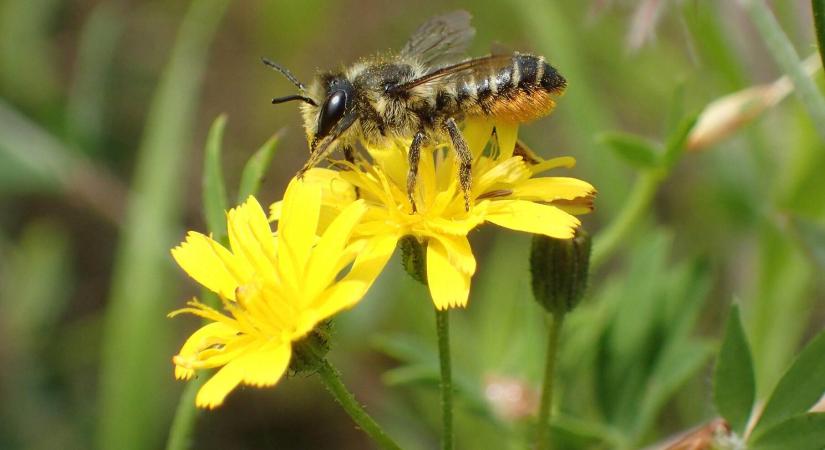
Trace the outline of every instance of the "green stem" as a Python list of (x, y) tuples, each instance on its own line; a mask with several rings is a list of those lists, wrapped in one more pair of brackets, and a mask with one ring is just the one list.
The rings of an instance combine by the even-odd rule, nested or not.
[(448, 310), (436, 310), (436, 318), (440, 365), (441, 381), (440, 385), (441, 391), (442, 415), (443, 430), (442, 431), (442, 450), (453, 450), (453, 395), (449, 338), (449, 319)]
[(393, 441), (364, 409), (358, 402), (353, 395), (346, 387), (341, 379), (339, 372), (325, 359), (321, 359), (318, 371), (321, 379), (327, 389), (360, 428), (365, 432), (383, 449), (400, 449), (400, 446)]
[(540, 402), (537, 426), (536, 445), (536, 450), (545, 450), (550, 448), (548, 436), (550, 413), (552, 405), (555, 376), (555, 368), (558, 355), (560, 333), (564, 319), (564, 314), (555, 315), (549, 314), (550, 320), (547, 345), (546, 361), (542, 393)]
[(637, 180), (627, 200), (618, 217), (611, 222), (609, 226), (598, 234), (594, 240), (591, 262), (591, 270), (598, 268), (621, 243), (636, 226), (638, 222), (648, 209), (664, 177), (657, 170), (642, 174)]
[(199, 410), (194, 407), (196, 394), (206, 378), (203, 375), (192, 380), (187, 383), (179, 400), (169, 433), (169, 437), (166, 446), (166, 450), (185, 450), (193, 448), (192, 436), (194, 427)]
[(762, 0), (740, 0), (745, 6), (754, 24), (765, 43), (773, 59), (788, 76), (794, 85), (797, 96), (807, 110), (820, 136), (825, 140), (825, 99), (818, 90), (812, 79), (806, 74), (799, 57), (789, 39), (784, 33), (776, 19)]

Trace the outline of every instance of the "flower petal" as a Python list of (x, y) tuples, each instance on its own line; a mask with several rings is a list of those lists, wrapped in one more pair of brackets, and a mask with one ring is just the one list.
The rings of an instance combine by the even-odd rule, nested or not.
[[(195, 357), (202, 349), (217, 342), (222, 341), (235, 335), (238, 330), (223, 323), (218, 322), (214, 322), (203, 326), (194, 332), (185, 342), (178, 353), (173, 360), (187, 359)], [(190, 379), (195, 373), (194, 369), (175, 364), (175, 379)]]
[(247, 261), (253, 266), (256, 273), (263, 278), (270, 278), (275, 274), (274, 265), (276, 258), (275, 240), (264, 210), (253, 196), (249, 196), (243, 204), (227, 212), (227, 232), (232, 250), (235, 255)]
[(258, 387), (272, 386), (279, 381), (287, 369), (291, 358), (291, 343), (280, 343), (267, 346), (258, 351), (245, 355), (237, 361), (244, 365), (242, 382), (247, 385)]
[(234, 291), (237, 286), (246, 282), (252, 275), (252, 268), (246, 261), (236, 256), (211, 238), (196, 232), (189, 232), (184, 242), (170, 252), (181, 268), (185, 270), (189, 276), (208, 289), (226, 298), (234, 299)]
[(275, 384), (282, 376), (288, 366), (292, 348), (287, 344), (269, 346), (251, 352), (232, 360), (214, 374), (201, 388), (196, 397), (196, 406), (212, 409), (222, 404), (226, 396), (241, 382), (257, 386), (266, 386)]
[(573, 237), (576, 228), (580, 225), (580, 221), (575, 217), (554, 206), (522, 200), (501, 200), (490, 203), (486, 220), (506, 228), (562, 239), (568, 239)]
[(511, 189), (513, 197), (525, 200), (541, 201), (548, 202), (559, 200), (570, 200), (581, 197), (591, 197), (595, 192), (595, 188), (587, 182), (578, 179), (566, 177), (545, 177), (529, 179), (517, 184)]
[(475, 159), (479, 157), (485, 148), (487, 143), (490, 139), (494, 125), (492, 121), (481, 119), (471, 119), (466, 121), (462, 131), (462, 135), (467, 143), (469, 148)]
[(358, 200), (347, 207), (334, 219), (316, 245), (309, 260), (305, 277), (310, 281), (304, 286), (305, 298), (312, 299), (332, 282), (341, 266), (339, 262), (344, 254), (344, 250), (349, 240), (353, 230), (367, 210), (364, 200)]
[(295, 177), (288, 186), (284, 196), (281, 219), (278, 223), (278, 244), (279, 248), (278, 267), (282, 279), (296, 290), (303, 277), (304, 269), (315, 240), (321, 203), (321, 191), (318, 185), (303, 182)]
[(542, 161), (540, 163), (530, 166), (530, 170), (534, 175), (545, 171), (561, 167), (568, 168), (575, 167), (576, 161), (574, 157), (564, 156)]
[[(427, 279), (429, 288), (435, 307), (439, 310), (456, 307), (466, 307), (469, 295), (471, 273), (467, 273), (454, 265), (453, 261), (465, 261), (469, 258), (473, 258), (472, 253), (460, 255), (451, 255), (440, 239), (429, 239), (427, 246)], [(465, 246), (458, 245), (462, 252), (469, 250), (469, 245)]]
[[(349, 272), (340, 280), (320, 295), (311, 308), (311, 314), (304, 320), (316, 323), (329, 317), (344, 309), (351, 307), (361, 299), (377, 278), (394, 252), (398, 236), (390, 234), (374, 236), (368, 240), (356, 258)], [(354, 245), (362, 246), (361, 242)]]
[(513, 154), (518, 137), (518, 123), (512, 122), (514, 123), (496, 123), (496, 133), (499, 149), (499, 154), (498, 159), (503, 160), (510, 158)]

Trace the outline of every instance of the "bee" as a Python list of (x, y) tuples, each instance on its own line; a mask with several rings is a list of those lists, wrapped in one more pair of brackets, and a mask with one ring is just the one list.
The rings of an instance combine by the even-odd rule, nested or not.
[(354, 148), (359, 142), (365, 146), (380, 146), (390, 140), (405, 139), (411, 142), (408, 152), (409, 169), (406, 189), (414, 213), (416, 208), (413, 196), (421, 150), (431, 145), (449, 142), (457, 155), (459, 180), (467, 211), (470, 206), (472, 155), (459, 127), (463, 119), (484, 118), (501, 123), (524, 123), (549, 114), (555, 108), (555, 100), (566, 88), (566, 80), (541, 56), (520, 53), (498, 54), (460, 60), (475, 33), (470, 14), (465, 11), (456, 11), (431, 18), (417, 29), (399, 52), (389, 56), (378, 56), (360, 61), (345, 69), (320, 72), (308, 88), (287, 69), (264, 58), (264, 63), (281, 73), (298, 88), (298, 94), (272, 99), (273, 104), (299, 100), (310, 149), (308, 161), (298, 173), (299, 177), (340, 148), (348, 161), (354, 162)]

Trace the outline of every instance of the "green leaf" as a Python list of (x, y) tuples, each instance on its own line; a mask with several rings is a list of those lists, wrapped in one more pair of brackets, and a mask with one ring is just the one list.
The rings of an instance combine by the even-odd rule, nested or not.
[(825, 331), (818, 334), (803, 350), (780, 380), (767, 402), (763, 413), (753, 432), (755, 436), (777, 424), (795, 415), (805, 412), (819, 400), (825, 392)]
[(683, 119), (669, 136), (666, 143), (664, 153), (662, 156), (662, 166), (669, 171), (681, 156), (685, 148), (686, 141), (691, 131), (697, 122), (698, 116), (694, 114)]
[(221, 157), (222, 153), (222, 142), (227, 118), (224, 113), (215, 119), (209, 131), (206, 143), (202, 184), (202, 199), (205, 219), (208, 229), (218, 241), (226, 235), (226, 225), (225, 212), (227, 208), (227, 196), (222, 171)]
[(749, 346), (741, 323), (738, 305), (733, 305), (727, 322), (725, 334), (714, 372), (713, 395), (714, 402), (719, 412), (728, 422), (734, 431), (740, 434), (744, 432), (753, 406), (755, 395), (755, 384), (753, 363)]
[(656, 143), (637, 135), (620, 132), (610, 132), (599, 135), (597, 139), (600, 143), (608, 145), (620, 158), (633, 167), (641, 169), (656, 168), (659, 164), (659, 152)]
[(277, 133), (256, 151), (246, 164), (243, 170), (239, 187), (237, 202), (244, 202), (248, 196), (256, 194), (260, 186), (265, 173), (275, 152), (281, 133)]
[(792, 417), (773, 426), (757, 437), (748, 448), (752, 450), (822, 450), (825, 444), (825, 413), (807, 413)]

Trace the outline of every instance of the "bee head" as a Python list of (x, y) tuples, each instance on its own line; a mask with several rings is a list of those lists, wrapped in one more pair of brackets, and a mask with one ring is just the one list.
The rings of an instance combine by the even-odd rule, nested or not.
[(282, 74), (299, 89), (299, 94), (275, 98), (271, 102), (277, 104), (295, 100), (304, 102), (301, 106), (310, 147), (310, 158), (302, 172), (316, 164), (334, 150), (336, 141), (354, 122), (356, 118), (354, 106), (354, 89), (352, 84), (344, 75), (324, 74), (308, 89), (289, 70), (263, 57), (262, 62)]
[(350, 127), (355, 120), (354, 101), (354, 90), (350, 81), (342, 76), (330, 77), (323, 83), (325, 87), (323, 96), (324, 100), (320, 107), (316, 108), (309, 107), (305, 109), (316, 109), (313, 119), (314, 124), (307, 124), (307, 131), (312, 134), (310, 145), (313, 153), (322, 149), (319, 147), (327, 141), (326, 146), (328, 146)]

